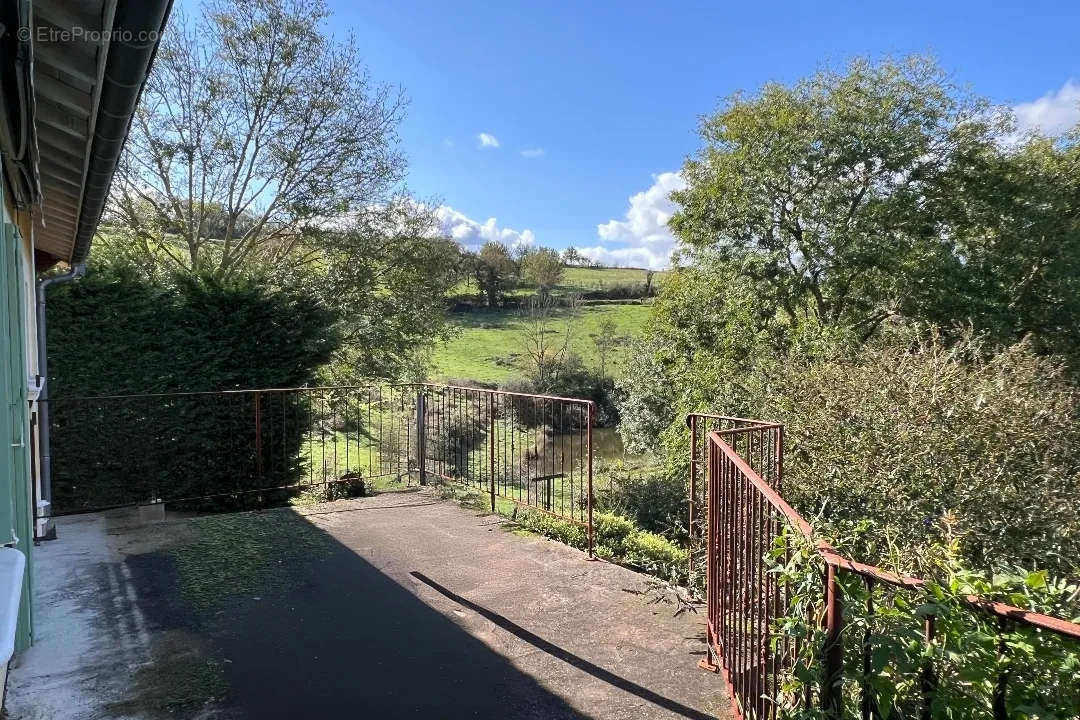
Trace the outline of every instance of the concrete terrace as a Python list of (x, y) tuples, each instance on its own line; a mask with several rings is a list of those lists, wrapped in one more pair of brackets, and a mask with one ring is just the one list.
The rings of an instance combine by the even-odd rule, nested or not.
[(34, 571), (37, 644), (19, 658), (9, 682), (9, 712), (12, 719), (376, 717), (501, 718), (726, 718), (729, 705), (719, 678), (695, 667), (704, 650), (702, 614), (679, 610), (673, 596), (632, 571), (603, 562), (588, 562), (584, 554), (546, 539), (520, 536), (497, 516), (479, 514), (425, 492), (405, 492), (293, 509), (140, 522), (137, 511), (110, 512), (60, 520), (59, 540), (39, 546)]

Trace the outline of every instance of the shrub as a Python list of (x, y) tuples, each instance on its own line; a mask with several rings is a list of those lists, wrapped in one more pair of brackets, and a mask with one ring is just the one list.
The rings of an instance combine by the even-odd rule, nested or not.
[(433, 420), (436, 426), (433, 433), (426, 440), (427, 457), (447, 462), (449, 473), (452, 477), (460, 477), (467, 473), (469, 466), (469, 455), (472, 450), (483, 445), (485, 432), (483, 419), (475, 415), (455, 412), (435, 413)]
[[(608, 513), (595, 513), (594, 518), (594, 552), (599, 557), (616, 562), (625, 562), (671, 582), (685, 584), (687, 580), (688, 553), (663, 536), (636, 528), (630, 520)], [(579, 549), (586, 549), (588, 542), (586, 527), (542, 513), (526, 513), (516, 517), (516, 522), (523, 528)]]
[(1080, 552), (1080, 503), (1075, 502), (1080, 471), (1080, 394), (1057, 361), (1036, 355), (1026, 343), (994, 350), (971, 336), (949, 346), (936, 334), (905, 347), (868, 348), (852, 362), (812, 364), (783, 370), (769, 399), (772, 412), (787, 424), (788, 449), (784, 492), (788, 500), (806, 516), (817, 516), (827, 532), (846, 536), (865, 518), (872, 522), (871, 531), (860, 535), (854, 551), (860, 558), (880, 563), (893, 553), (893, 564), (902, 566), (931, 543), (962, 535), (965, 558), (973, 567), (990, 570), (1000, 563), (1046, 568), (1065, 573), (1075, 573)]
[(594, 535), (594, 541), (597, 546), (602, 546), (611, 551), (612, 556), (623, 556), (625, 552), (625, 541), (637, 530), (632, 522), (625, 518), (609, 513), (594, 513), (593, 521)]
[(627, 300), (647, 298), (655, 294), (655, 288), (647, 286), (646, 283), (616, 283), (614, 284), (590, 288), (582, 292), (582, 298), (586, 300)]
[[(884, 583), (868, 584), (854, 574), (840, 573), (846, 631), (841, 634), (846, 664), (842, 698), (844, 717), (859, 717), (863, 691), (860, 681), (864, 646), (873, 647), (871, 683), (883, 717), (917, 717), (922, 711), (922, 689), (928, 662), (935, 672), (933, 717), (979, 718), (999, 716), (1001, 708), (996, 697), (1002, 672), (1007, 675), (1008, 718), (1075, 718), (1080, 704), (1080, 656), (1075, 641), (1021, 623), (1001, 622), (998, 617), (970, 605), (969, 595), (1063, 618), (1077, 618), (1079, 586), (1022, 568), (1007, 568), (991, 574), (964, 569), (957, 542), (923, 548), (926, 587), (919, 590), (901, 590)], [(805, 622), (809, 612), (820, 612), (823, 564), (815, 546), (798, 531), (786, 528), (767, 556), (768, 571), (774, 573), (789, 602), (775, 629), (795, 649), (790, 667), (781, 674), (780, 715), (798, 717), (805, 692), (818, 696), (824, 672), (822, 658), (825, 636), (822, 624)], [(935, 617), (934, 643), (927, 648), (922, 635), (928, 614)]]
[(585, 550), (588, 545), (588, 536), (585, 528), (575, 523), (569, 522), (544, 513), (530, 513), (516, 516), (516, 522), (523, 528), (578, 549)]
[[(619, 423), (619, 413), (614, 394), (615, 388), (614, 381), (584, 367), (578, 357), (572, 357), (552, 368), (542, 383), (526, 378), (515, 378), (502, 383), (498, 389), (508, 392), (551, 395), (592, 401), (594, 405), (593, 427), (612, 427)], [(511, 396), (509, 400), (513, 405), (518, 422), (528, 427), (546, 424), (567, 433), (584, 425), (584, 415), (577, 409), (561, 403), (555, 405), (563, 411), (553, 413), (551, 405), (525, 398)]]
[(649, 572), (673, 581), (677, 581), (685, 576), (688, 563), (688, 552), (661, 535), (646, 531), (638, 531), (627, 537), (625, 545), (625, 561), (641, 567)]
[(686, 525), (689, 512), (686, 473), (674, 468), (649, 467), (642, 469), (629, 468), (620, 461), (604, 469), (597, 482), (596, 503), (601, 510), (626, 516), (631, 519), (637, 527), (681, 540), (687, 538)]
[[(263, 422), (261, 439), (266, 465), (262, 477), (252, 478), (255, 454), (254, 405), (250, 395), (200, 396), (69, 402), (71, 396), (210, 391), (244, 388), (291, 387), (307, 385), (339, 345), (334, 314), (301, 288), (271, 288), (256, 278), (220, 279), (183, 277), (151, 281), (142, 273), (122, 265), (96, 265), (82, 282), (58, 288), (50, 299), (49, 348), (53, 430), (54, 501), (58, 511), (247, 490), (291, 484), (307, 476), (300, 454), (301, 435), (282, 432), (282, 423)], [(296, 395), (265, 395), (261, 409), (264, 418), (301, 418), (311, 412)], [(258, 492), (239, 497), (260, 503)], [(215, 507), (226, 507), (227, 498), (213, 502)]]
[[(918, 574), (923, 548), (962, 535), (964, 556), (971, 567), (991, 571), (999, 563), (1038, 567), (1075, 578), (1080, 550), (1080, 504), (1075, 501), (1080, 472), (1080, 392), (1058, 360), (1037, 354), (1027, 341), (999, 348), (968, 332), (949, 339), (937, 330), (894, 328), (890, 337), (854, 351), (795, 348), (778, 355), (759, 354), (740, 369), (719, 361), (714, 367), (707, 354), (697, 358), (694, 372), (682, 377), (682, 394), (673, 396), (665, 445), (672, 464), (686, 457), (688, 434), (680, 411), (708, 409), (725, 413), (777, 419), (786, 425), (784, 497), (806, 517), (816, 519), (825, 534), (851, 538), (846, 550), (860, 560)], [(634, 410), (639, 419), (650, 415)]]

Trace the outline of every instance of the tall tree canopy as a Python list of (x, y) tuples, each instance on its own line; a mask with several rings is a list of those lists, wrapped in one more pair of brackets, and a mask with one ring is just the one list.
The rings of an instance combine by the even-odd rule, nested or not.
[(671, 227), (688, 246), (715, 250), (731, 261), (796, 324), (811, 315), (820, 323), (858, 328), (868, 335), (885, 318), (898, 313), (921, 313), (955, 261), (936, 221), (921, 210), (948, 189), (950, 159), (970, 145), (989, 143), (991, 127), (983, 104), (961, 97), (932, 62), (917, 58), (902, 62), (854, 62), (844, 74), (826, 70), (790, 86), (769, 84), (754, 97), (736, 96), (700, 126), (705, 147), (682, 170), (688, 186), (672, 195), (681, 207), (671, 220)]
[(523, 257), (520, 264), (520, 268), (523, 279), (528, 283), (537, 286), (542, 292), (546, 292), (559, 282), (564, 270), (563, 263), (558, 251), (550, 248), (542, 247), (531, 250)]
[(388, 200), (404, 175), (405, 162), (396, 145), (396, 130), (405, 103), (399, 91), (371, 81), (352, 41), (336, 41), (319, 30), (329, 14), (323, 2), (299, 0), (210, 0), (197, 18), (178, 13), (164, 37), (112, 187), (112, 215), (147, 256), (166, 257), (183, 269), (229, 274), (253, 258), (278, 263), (296, 259), (294, 252), (330, 219)]
[(959, 90), (933, 61), (915, 56), (903, 61), (855, 61), (843, 72), (824, 70), (791, 86), (767, 85), (755, 96), (735, 96), (701, 125), (704, 148), (682, 169), (688, 187), (672, 194), (680, 207), (670, 224), (687, 247), (716, 254), (753, 282), (753, 291), (795, 325), (807, 321), (854, 331), (865, 340), (888, 318), (905, 317), (945, 324), (967, 321), (1012, 340), (1033, 332), (1054, 349), (1063, 350), (1063, 336), (1080, 307), (1076, 268), (1080, 256), (1078, 170), (1080, 154), (1075, 135), (1057, 140), (1015, 134), (1011, 114)]
[(449, 332), (444, 300), (460, 266), (460, 248), (440, 232), (433, 205), (409, 198), (402, 185), (407, 165), (397, 145), (396, 129), (405, 108), (401, 91), (370, 80), (352, 40), (339, 41), (324, 32), (329, 11), (321, 0), (207, 0), (198, 16), (180, 15), (171, 23), (137, 112), (112, 191), (109, 216), (94, 251), (104, 260), (122, 260), (167, 283), (173, 273), (218, 281), (255, 276), (282, 289), (301, 284), (334, 314), (343, 343), (332, 366), (342, 381), (412, 374), (429, 342)]

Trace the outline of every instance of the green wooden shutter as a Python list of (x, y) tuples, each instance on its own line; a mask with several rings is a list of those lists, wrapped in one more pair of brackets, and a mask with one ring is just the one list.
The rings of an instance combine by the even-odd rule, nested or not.
[(16, 319), (19, 304), (16, 298), (21, 294), (19, 280), (16, 275), (18, 256), (11, 225), (4, 222), (0, 252), (0, 335), (3, 339), (4, 348), (0, 356), (0, 544), (10, 544), (17, 539), (15, 524), (15, 500), (18, 484), (16, 473), (16, 448), (11, 446), (16, 442), (15, 404), (20, 396), (13, 386), (14, 368), (23, 339), (17, 333), (21, 323)]
[(29, 574), (32, 534), (29, 447), (30, 443), (27, 380), (26, 316), (27, 300), (25, 295), (21, 241), (17, 226), (4, 222), (0, 254), (0, 332), (5, 348), (0, 354), (0, 471), (0, 544), (14, 544), (27, 556), (27, 577), (24, 583), (16, 647), (22, 649), (30, 643), (30, 607)]

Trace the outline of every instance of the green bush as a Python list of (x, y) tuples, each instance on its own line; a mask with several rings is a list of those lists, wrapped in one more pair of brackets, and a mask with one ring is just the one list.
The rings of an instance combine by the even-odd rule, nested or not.
[[(1080, 509), (1075, 490), (1080, 480), (1080, 392), (1060, 361), (1037, 353), (1026, 341), (1000, 348), (969, 332), (949, 338), (933, 329), (896, 327), (885, 338), (854, 351), (835, 341), (810, 340), (781, 354), (754, 353), (739, 370), (721, 359), (714, 368), (707, 353), (698, 356), (693, 367), (667, 366), (662, 356), (653, 356), (659, 374), (685, 390), (668, 410), (668, 430), (661, 435), (673, 467), (686, 458), (688, 437), (683, 412), (706, 409), (723, 413), (775, 419), (786, 424), (784, 496), (804, 516), (817, 519), (824, 533), (851, 539), (847, 551), (860, 560), (918, 574), (923, 548), (962, 535), (964, 555), (971, 567), (992, 572), (997, 564), (1015, 564), (1076, 578), (1080, 553)], [(630, 426), (645, 429), (653, 426), (643, 403), (625, 410), (640, 417)]]
[[(49, 299), (49, 346), (53, 433), (53, 492), (57, 511), (244, 491), (292, 484), (309, 475), (299, 451), (303, 436), (294, 429), (300, 421), (315, 428), (331, 421), (319, 415), (333, 405), (313, 405), (292, 394), (265, 395), (260, 403), (263, 474), (256, 477), (255, 405), (251, 395), (194, 395), (86, 401), (77, 396), (208, 391), (309, 385), (338, 346), (334, 314), (302, 289), (269, 287), (258, 278), (215, 279), (181, 276), (151, 281), (145, 274), (122, 264), (94, 266), (83, 281), (56, 289)], [(280, 493), (236, 495), (242, 502), (278, 502)], [(232, 507), (239, 500), (224, 497), (211, 501), (211, 507)]]
[(662, 534), (677, 540), (685, 540), (687, 536), (686, 525), (689, 512), (687, 474), (679, 468), (650, 467), (641, 469), (630, 468), (619, 461), (603, 469), (597, 480), (596, 504), (599, 509), (628, 517), (639, 528)]
[[(629, 564), (673, 583), (683, 584), (687, 583), (688, 556), (686, 551), (661, 535), (638, 529), (629, 519), (608, 513), (594, 513), (594, 551), (597, 556), (607, 560)], [(586, 549), (588, 544), (587, 530), (580, 525), (542, 513), (526, 513), (518, 516), (514, 519), (523, 528), (579, 549)]]
[(588, 547), (588, 536), (585, 528), (580, 525), (551, 516), (544, 513), (525, 513), (516, 517), (516, 522), (522, 527), (530, 531), (544, 536), (575, 548), (583, 550)]
[(436, 404), (432, 408), (432, 422), (435, 426), (426, 441), (428, 458), (446, 464), (445, 469), (451, 477), (464, 477), (469, 471), (470, 454), (474, 449), (485, 446), (486, 423), (483, 419), (472, 414), (456, 411), (440, 412), (444, 406)]
[[(851, 362), (820, 362), (777, 369), (765, 413), (786, 422), (785, 497), (807, 517), (816, 517), (828, 534), (858, 537), (851, 550), (859, 558), (918, 573), (917, 560), (928, 545), (962, 536), (964, 554), (970, 566), (992, 572), (999, 563), (1041, 568), (1074, 575), (1080, 555), (1080, 507), (1076, 494), (1080, 473), (1080, 395), (1057, 361), (1035, 354), (1026, 343), (998, 350), (970, 337), (948, 345), (937, 335), (913, 339), (907, 347), (869, 347)], [(854, 533), (863, 520), (872, 521), (868, 532)]]
[[(1080, 621), (1074, 601), (1080, 589), (1075, 583), (1050, 579), (1044, 571), (1033, 572), (1018, 567), (991, 574), (964, 569), (958, 543), (925, 547), (922, 554), (927, 583), (922, 590), (897, 589), (885, 583), (868, 584), (856, 575), (842, 571), (838, 577), (844, 602), (844, 653), (843, 717), (858, 717), (863, 696), (861, 682), (864, 642), (872, 648), (870, 682), (883, 717), (918, 717), (922, 711), (922, 685), (926, 666), (935, 672), (932, 717), (965, 718), (997, 717), (996, 689), (1003, 673), (1007, 674), (1007, 717), (1028, 720), (1077, 718), (1080, 707), (1080, 649), (1073, 640), (1017, 622), (1000, 622), (998, 617), (973, 606), (966, 599), (972, 595), (1036, 612)], [(822, 658), (825, 636), (821, 623), (806, 623), (807, 616), (821, 612), (823, 563), (815, 546), (797, 531), (787, 527), (765, 560), (790, 602), (774, 628), (795, 649), (790, 668), (782, 674), (777, 702), (780, 717), (801, 717), (801, 700), (806, 692), (818, 698), (824, 673)], [(923, 634), (927, 616), (935, 617), (934, 643), (926, 644)]]
[(594, 541), (597, 546), (602, 546), (611, 551), (612, 556), (622, 557), (625, 553), (625, 544), (628, 538), (636, 532), (633, 522), (625, 518), (609, 513), (600, 512), (593, 515)]
[[(614, 380), (604, 377), (583, 367), (579, 358), (574, 357), (560, 363), (543, 383), (524, 378), (515, 378), (502, 383), (499, 389), (505, 392), (548, 395), (594, 401), (593, 420), (594, 427), (609, 427), (617, 425), (619, 421), (618, 409), (614, 397)], [(507, 402), (512, 405), (517, 421), (528, 428), (546, 424), (564, 432), (571, 432), (584, 427), (585, 416), (579, 406), (563, 403), (542, 403), (525, 397), (509, 396)]]
[(688, 565), (688, 556), (686, 551), (661, 535), (646, 531), (639, 531), (627, 537), (625, 545), (625, 561), (641, 567), (647, 571), (667, 579), (676, 580), (684, 576)]

